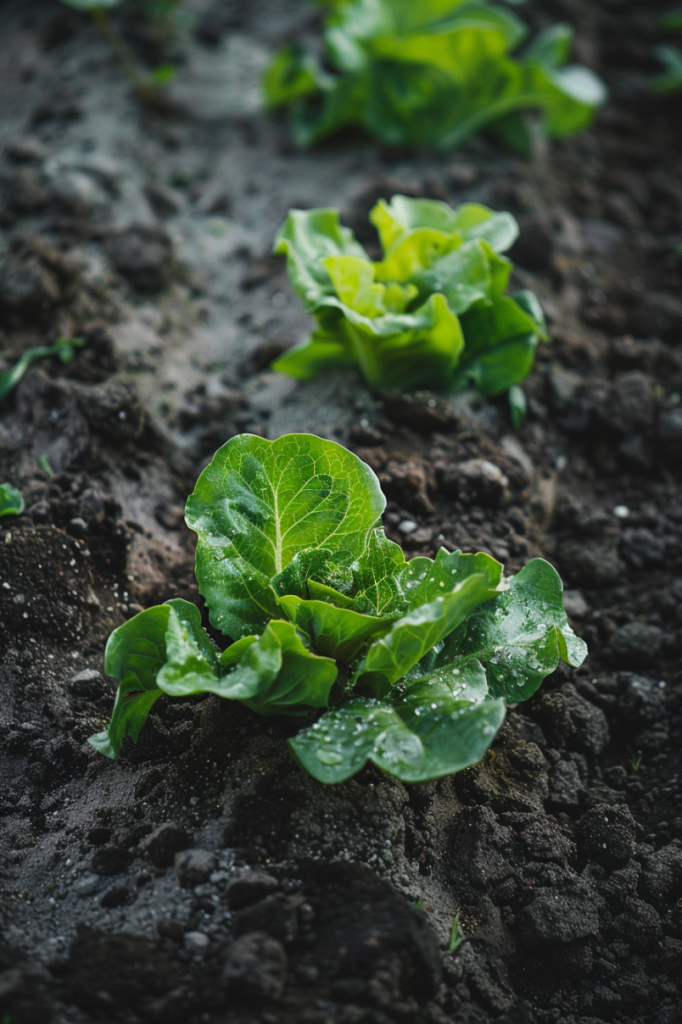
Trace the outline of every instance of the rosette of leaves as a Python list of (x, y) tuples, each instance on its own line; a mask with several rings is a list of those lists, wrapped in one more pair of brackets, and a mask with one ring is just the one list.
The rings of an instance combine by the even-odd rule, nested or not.
[(213, 627), (234, 641), (223, 650), (207, 635), (196, 606), (179, 599), (143, 611), (114, 631), (107, 644), (105, 668), (120, 684), (109, 728), (89, 740), (103, 754), (115, 758), (126, 735), (136, 740), (153, 704), (160, 698), (209, 693), (240, 702), (263, 715), (287, 715), (300, 719), (300, 732), (288, 742), (294, 757), (314, 778), (327, 783), (344, 781), (370, 761), (404, 781), (420, 782), (457, 771), (481, 759), (503, 720), (506, 702), (528, 699), (561, 659), (580, 665), (587, 650), (569, 627), (562, 605), (562, 584), (555, 570), (543, 560), (532, 560), (517, 576), (507, 579), (491, 555), (439, 551), (434, 561), (422, 556), (406, 560), (401, 548), (386, 538), (378, 520), (386, 503), (373, 470), (340, 445), (301, 433), (270, 441), (251, 435), (236, 436), (221, 448), (200, 477), (186, 507), (187, 524), (197, 532), (196, 575)]
[(572, 41), (572, 27), (559, 23), (541, 33), (514, 57), (527, 35), (527, 26), (513, 13), (485, 0), (351, 0), (334, 4), (325, 26), (323, 55), (294, 43), (276, 54), (264, 78), (265, 97), (269, 106), (289, 105), (292, 133), (299, 145), (307, 146), (345, 126), (359, 125), (385, 144), (409, 144), (453, 148), (483, 128), (491, 128), (516, 151), (528, 153), (532, 136), (521, 112), (532, 109), (541, 111), (540, 132), (549, 138), (572, 134), (585, 128), (607, 95), (602, 81), (586, 67), (568, 64)]
[(534, 294), (528, 291), (505, 294), (513, 263), (501, 254), (513, 244), (519, 229), (511, 213), (497, 213), (480, 204), (464, 203), (454, 209), (445, 202), (394, 195), (389, 204), (381, 199), (368, 216), (377, 229), (384, 256), (374, 263), (349, 230), (340, 224), (336, 209), (292, 210), (276, 238), (274, 252), (286, 254), (290, 280), (306, 309), (317, 320), (317, 327), (306, 342), (289, 350), (273, 364), (273, 368), (300, 379), (311, 379), (325, 368), (358, 366), (369, 386), (386, 391), (424, 387), (448, 394), (472, 384), (485, 396), (499, 393), (524, 379), (532, 367), (538, 339), (548, 339), (542, 310)]

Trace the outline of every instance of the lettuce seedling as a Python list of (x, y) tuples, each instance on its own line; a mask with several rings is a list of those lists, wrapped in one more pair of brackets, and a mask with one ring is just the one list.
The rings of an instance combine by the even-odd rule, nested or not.
[(246, 433), (228, 440), (201, 475), (186, 507), (186, 522), (197, 534), (196, 575), (213, 627), (234, 641), (222, 651), (203, 628), (199, 608), (179, 598), (143, 611), (114, 631), (106, 647), (105, 670), (120, 682), (109, 729), (90, 738), (91, 745), (110, 758), (116, 756), (126, 735), (136, 740), (153, 704), (160, 698), (210, 693), (241, 702), (260, 714), (299, 717), (301, 729), (288, 743), (297, 762), (320, 782), (333, 783), (348, 779), (370, 761), (405, 782), (421, 782), (463, 769), (481, 759), (504, 719), (506, 701), (527, 700), (561, 659), (579, 666), (586, 655), (586, 645), (572, 632), (563, 609), (561, 580), (549, 563), (536, 558), (514, 577), (504, 578), (502, 565), (489, 555), (439, 551), (434, 561), (422, 556), (406, 560), (401, 548), (387, 539), (378, 520), (386, 504), (376, 476), (366, 464), (338, 444), (305, 434), (286, 435), (273, 442)]
[(496, 213), (480, 204), (464, 203), (454, 209), (445, 202), (394, 195), (389, 204), (381, 199), (369, 215), (380, 236), (384, 257), (373, 263), (350, 230), (340, 225), (336, 209), (292, 210), (276, 238), (273, 252), (286, 254), (290, 281), (318, 326), (306, 342), (291, 349), (273, 364), (274, 369), (305, 380), (330, 367), (358, 366), (369, 386), (384, 390), (424, 387), (448, 394), (472, 384), (484, 395), (496, 394), (524, 379), (532, 368), (537, 341), (548, 337), (538, 299), (528, 291), (505, 295), (513, 263), (501, 254), (511, 246), (519, 233), (516, 221), (508, 212)]
[(573, 32), (567, 24), (557, 24), (540, 33), (517, 58), (511, 56), (527, 36), (527, 28), (516, 15), (486, 0), (352, 0), (334, 4), (325, 26), (325, 65), (313, 52), (295, 43), (277, 53), (264, 77), (265, 100), (271, 106), (289, 105), (292, 134), (299, 145), (307, 146), (345, 126), (360, 125), (383, 143), (425, 145), (449, 149), (486, 127), (519, 152), (529, 153), (532, 137), (520, 112), (532, 109), (543, 111), (540, 129), (547, 138), (575, 133), (587, 126), (607, 95), (602, 81), (586, 67), (568, 64)]
[(25, 507), (24, 499), (20, 491), (9, 483), (0, 484), (0, 517), (11, 515), (19, 515), (24, 511)]

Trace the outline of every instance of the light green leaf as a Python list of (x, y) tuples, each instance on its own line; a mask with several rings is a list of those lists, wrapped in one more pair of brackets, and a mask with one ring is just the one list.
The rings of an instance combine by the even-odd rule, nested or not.
[(291, 210), (284, 224), (277, 234), (273, 250), (274, 254), (285, 254), (287, 258), (287, 268), (292, 285), (309, 309), (318, 304), (323, 297), (334, 294), (333, 284), (323, 261), (326, 257), (347, 255), (368, 261), (367, 253), (355, 240), (352, 231), (339, 224), (338, 210), (321, 208), (307, 211)]
[(574, 32), (572, 27), (566, 23), (557, 23), (540, 32), (524, 51), (522, 57), (525, 62), (536, 62), (550, 68), (557, 68), (565, 64), (570, 57)]
[(440, 390), (451, 373), (464, 346), (464, 339), (459, 321), (449, 308), (444, 296), (435, 293), (410, 317), (404, 316), (405, 321), (411, 320), (404, 330), (394, 334), (382, 335), (376, 334), (361, 324), (349, 324), (347, 330), (355, 357), (366, 380), (371, 386), (388, 390), (428, 387)]
[(344, 255), (325, 257), (322, 262), (329, 275), (340, 302), (366, 317), (374, 318), (383, 314), (387, 311), (383, 300), (385, 290), (384, 286), (375, 283), (375, 264), (368, 260), (356, 256)]
[(0, 484), (0, 517), (11, 515), (19, 515), (25, 510), (25, 501), (20, 491), (9, 483)]
[(496, 697), (503, 697), (509, 702), (528, 699), (538, 688), (545, 677), (556, 669), (560, 659), (575, 667), (580, 666), (587, 654), (586, 644), (576, 636), (569, 624), (563, 606), (563, 586), (556, 570), (544, 559), (534, 559), (510, 581), (508, 590), (477, 609), (463, 625), (447, 639), (436, 663), (443, 667), (458, 658), (477, 658), (485, 665), (491, 694)]
[(370, 220), (377, 229), (384, 252), (389, 255), (412, 233), (418, 230), (430, 230), (442, 235), (452, 236), (458, 244), (475, 239), (484, 239), (497, 252), (502, 252), (511, 246), (518, 236), (518, 225), (510, 213), (497, 213), (484, 205), (475, 203), (463, 203), (454, 208), (447, 203), (435, 200), (415, 199), (396, 193), (388, 203), (382, 198), (369, 213)]
[(464, 244), (461, 248), (436, 261), (431, 268), (417, 274), (413, 278), (421, 294), (436, 292), (443, 293), (452, 312), (460, 315), (480, 300), (502, 298), (512, 269), (511, 261), (502, 256), (497, 255), (486, 241), (474, 240)]
[(339, 708), (328, 711), (314, 724), (289, 741), (290, 748), (301, 766), (322, 783), (338, 783), (354, 775), (368, 760), (405, 782), (423, 782), (453, 773), (479, 761), (491, 743), (504, 718), (505, 708), (503, 699), (493, 700), (487, 696), (484, 672), (478, 662), (472, 661), (453, 672), (438, 673), (415, 680), (403, 689), (397, 687), (388, 700), (381, 701), (365, 698), (353, 698)]
[(342, 326), (342, 314), (338, 313), (334, 318), (335, 327), (329, 328), (320, 327), (312, 333), (306, 341), (291, 348), (273, 362), (271, 369), (301, 380), (313, 380), (323, 371), (337, 369), (349, 368), (355, 365), (353, 353)]
[(367, 534), (386, 504), (375, 475), (367, 465), (338, 444), (311, 435), (291, 434), (272, 441), (246, 434), (231, 439), (217, 453), (201, 475), (186, 507), (187, 524), (198, 533), (196, 568), (200, 591), (209, 605), (212, 625), (234, 638), (260, 632), (269, 618), (278, 617), (277, 595), (270, 584), (303, 550), (322, 549), (344, 554), (349, 561), (363, 551)]

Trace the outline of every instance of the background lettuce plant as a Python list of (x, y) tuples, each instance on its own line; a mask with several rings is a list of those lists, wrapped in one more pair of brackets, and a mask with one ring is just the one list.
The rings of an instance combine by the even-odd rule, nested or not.
[(534, 108), (542, 111), (541, 131), (549, 138), (570, 134), (585, 128), (605, 97), (605, 86), (595, 74), (583, 66), (567, 65), (572, 43), (572, 27), (560, 23), (539, 34), (516, 58), (511, 56), (527, 37), (527, 26), (513, 13), (485, 0), (351, 0), (333, 5), (325, 26), (324, 59), (298, 44), (289, 45), (276, 55), (265, 75), (264, 90), (269, 106), (290, 105), (291, 127), (295, 140), (305, 147), (345, 126), (359, 125), (386, 144), (426, 144), (446, 149), (456, 146), (484, 127), (491, 128), (517, 151), (529, 152), (532, 137), (519, 112)]
[(89, 740), (104, 755), (115, 758), (126, 735), (136, 740), (153, 703), (164, 695), (176, 697), (208, 692), (241, 702), (260, 714), (299, 716), (302, 729), (288, 742), (295, 759), (315, 778), (326, 783), (343, 782), (370, 761), (404, 781), (421, 782), (463, 769), (483, 756), (503, 720), (506, 702), (528, 699), (562, 658), (576, 667), (585, 658), (586, 646), (572, 632), (563, 609), (561, 581), (552, 566), (540, 559), (532, 560), (516, 577), (504, 578), (502, 566), (489, 555), (439, 551), (434, 561), (424, 556), (406, 560), (400, 547), (386, 539), (379, 520), (386, 503), (374, 472), (345, 448), (312, 435), (297, 434), (272, 441), (240, 434), (223, 445), (200, 477), (186, 507), (187, 524), (197, 532), (196, 575), (214, 627), (235, 641), (222, 652), (202, 627), (199, 609), (178, 598), (140, 613), (112, 633), (106, 648), (105, 669), (120, 682), (110, 727)]
[(388, 204), (381, 199), (369, 214), (379, 234), (384, 256), (379, 262), (373, 262), (348, 228), (341, 226), (336, 209), (292, 210), (276, 238), (274, 253), (286, 253), (289, 278), (308, 312), (316, 318), (318, 326), (306, 342), (289, 350), (273, 364), (273, 368), (303, 380), (315, 377), (322, 369), (357, 365), (370, 386), (385, 390), (425, 387), (442, 392), (454, 392), (472, 383), (483, 395), (497, 394), (524, 379), (532, 367), (537, 340), (547, 338), (543, 314), (535, 295), (528, 291), (505, 295), (513, 264), (501, 254), (513, 244), (519, 229), (511, 213), (496, 213), (480, 204), (465, 203), (454, 209), (444, 202), (395, 195)]

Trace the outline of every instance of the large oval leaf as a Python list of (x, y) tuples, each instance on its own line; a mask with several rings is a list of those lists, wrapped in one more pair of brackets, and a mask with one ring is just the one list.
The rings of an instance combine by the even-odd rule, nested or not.
[(300, 551), (323, 548), (355, 559), (365, 548), (367, 534), (386, 505), (375, 473), (352, 453), (336, 443), (306, 434), (286, 435), (274, 441), (246, 434), (231, 439), (219, 450), (201, 475), (187, 504), (186, 521), (199, 534), (195, 567), (200, 591), (208, 604), (212, 625), (234, 638), (262, 631), (268, 619), (281, 616), (270, 581), (284, 571)]

